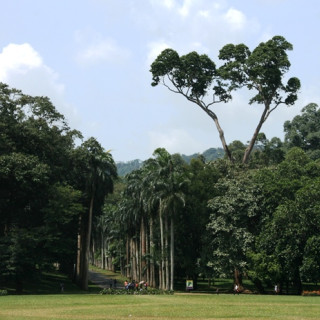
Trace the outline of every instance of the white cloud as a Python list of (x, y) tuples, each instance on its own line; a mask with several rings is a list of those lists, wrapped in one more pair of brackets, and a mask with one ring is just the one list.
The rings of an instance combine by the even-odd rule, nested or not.
[(160, 53), (167, 48), (170, 48), (170, 44), (169, 46), (165, 41), (161, 41), (157, 42), (152, 42), (148, 44), (148, 50), (146, 66), (150, 66)]
[(236, 9), (232, 8), (230, 8), (225, 15), (224, 18), (230, 26), (232, 28), (237, 30), (239, 29), (243, 29), (245, 26), (246, 22), (246, 18), (244, 14), (240, 11)]
[(14, 88), (21, 89), (23, 93), (35, 96), (48, 96), (55, 106), (61, 113), (65, 115), (68, 120), (70, 125), (75, 126), (78, 121), (77, 111), (65, 101), (65, 86), (60, 82), (58, 73), (53, 70), (44, 63), (42, 58), (38, 52), (28, 43), (22, 44), (11, 44), (5, 46), (0, 54), (0, 81), (5, 83)]
[(155, 6), (159, 6), (157, 5), (163, 6), (170, 10), (171, 8), (172, 10), (175, 6), (175, 0), (150, 0), (151, 4)]
[(114, 62), (120, 62), (127, 59), (130, 56), (129, 51), (117, 45), (114, 40), (110, 39), (102, 40), (89, 46), (78, 54), (77, 58), (80, 63), (95, 63), (103, 61)]
[[(245, 12), (240, 10), (239, 7), (231, 7), (226, 1), (184, 0), (175, 1), (170, 8), (170, 10), (166, 10), (162, 3), (157, 0), (152, 0), (152, 9), (149, 15), (142, 20), (141, 25), (148, 25), (148, 33), (150, 41), (167, 43), (180, 54), (188, 53), (191, 50), (199, 50), (199, 53), (205, 53), (215, 60), (217, 59), (218, 50), (227, 43), (248, 43), (247, 38), (251, 38), (253, 35), (256, 40), (256, 34), (260, 31), (260, 26), (257, 20), (252, 17), (246, 17)], [(200, 44), (195, 47), (194, 44)]]
[(208, 10), (199, 10), (198, 15), (199, 13), (199, 16), (207, 18), (211, 17), (210, 16), (210, 11)]
[(204, 53), (207, 54), (210, 52), (210, 49), (205, 46), (200, 42), (196, 42), (198, 41), (191, 43), (191, 50), (194, 50), (202, 54)]
[(184, 0), (183, 3), (182, 7), (178, 10), (179, 14), (184, 17), (188, 16), (191, 8), (192, 4), (193, 1), (191, 0)]
[(163, 3), (163, 5), (169, 9), (172, 9), (174, 6), (175, 5), (174, 0), (161, 0), (163, 1), (159, 1)]
[(0, 81), (6, 82), (11, 71), (12, 72), (16, 72), (20, 74), (24, 74), (30, 70), (34, 68), (40, 67), (42, 64), (42, 60), (38, 53), (27, 43), (19, 45), (17, 44), (10, 44), (4, 48), (0, 54)]

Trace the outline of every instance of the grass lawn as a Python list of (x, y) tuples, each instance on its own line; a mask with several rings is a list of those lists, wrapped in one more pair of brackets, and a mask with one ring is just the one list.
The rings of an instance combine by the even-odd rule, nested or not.
[(288, 319), (319, 319), (320, 309), (320, 297), (286, 296), (256, 295), (230, 295), (224, 294), (216, 295), (192, 293), (188, 294), (176, 294), (172, 296), (116, 296), (92, 294), (67, 294), (45, 295), (5, 296), (0, 297), (0, 320), (11, 319), (98, 319), (156, 319), (160, 320), (169, 319)]

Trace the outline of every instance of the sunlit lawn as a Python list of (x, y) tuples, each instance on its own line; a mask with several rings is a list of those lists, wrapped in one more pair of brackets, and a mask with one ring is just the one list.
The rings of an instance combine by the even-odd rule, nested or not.
[(319, 319), (320, 311), (320, 297), (253, 295), (235, 295), (231, 294), (205, 295), (191, 293), (189, 294), (176, 294), (172, 296), (116, 296), (92, 294), (83, 295), (73, 294), (10, 296), (0, 297), (0, 319), (108, 319), (223, 319)]

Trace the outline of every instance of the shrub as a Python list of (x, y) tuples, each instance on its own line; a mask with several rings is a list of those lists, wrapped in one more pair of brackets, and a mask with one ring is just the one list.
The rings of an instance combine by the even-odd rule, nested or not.
[(8, 295), (8, 294), (7, 290), (0, 290), (0, 296), (4, 296)]
[(100, 294), (115, 295), (173, 295), (174, 293), (174, 291), (170, 290), (163, 290), (152, 288), (145, 289), (139, 290), (132, 290), (120, 289), (108, 288), (100, 291)]
[(302, 294), (304, 296), (320, 296), (320, 290), (316, 291), (316, 290), (312, 291), (303, 291)]

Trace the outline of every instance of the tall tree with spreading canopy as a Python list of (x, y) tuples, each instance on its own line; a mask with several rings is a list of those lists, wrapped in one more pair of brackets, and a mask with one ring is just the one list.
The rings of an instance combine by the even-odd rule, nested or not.
[[(231, 98), (230, 92), (226, 90), (217, 71), (215, 63), (205, 54), (200, 55), (196, 52), (192, 52), (186, 55), (180, 57), (177, 52), (171, 49), (165, 49), (156, 59), (151, 65), (152, 81), (151, 86), (157, 86), (160, 82), (171, 91), (182, 95), (188, 100), (199, 106), (214, 122), (219, 133), (221, 142), (227, 155), (231, 160), (231, 154), (229, 150), (217, 115), (210, 107), (216, 103), (229, 101)], [(213, 95), (208, 91), (213, 90)]]
[(229, 160), (233, 161), (232, 153), (227, 144), (216, 113), (210, 107), (219, 102), (227, 102), (232, 98), (231, 92), (242, 87), (258, 92), (250, 99), (249, 104), (257, 103), (264, 106), (262, 114), (252, 137), (244, 153), (242, 162), (247, 163), (256, 140), (262, 126), (269, 116), (280, 104), (291, 105), (297, 100), (297, 92), (301, 86), (298, 78), (291, 78), (283, 85), (283, 77), (291, 66), (286, 52), (292, 49), (292, 45), (280, 36), (275, 36), (269, 41), (260, 43), (252, 52), (243, 44), (235, 45), (229, 44), (220, 49), (219, 58), (226, 62), (218, 69), (215, 64), (207, 55), (199, 55), (196, 51), (180, 57), (177, 52), (171, 49), (165, 49), (151, 65), (152, 81), (152, 86), (157, 86), (160, 82), (171, 91), (182, 95), (188, 100), (196, 104), (214, 120), (223, 148)]
[(293, 50), (293, 45), (280, 36), (274, 36), (270, 41), (260, 43), (251, 53), (248, 47), (243, 44), (236, 45), (228, 44), (221, 49), (218, 58), (226, 62), (219, 68), (219, 73), (222, 78), (228, 82), (228, 89), (231, 91), (241, 88), (245, 88), (256, 91), (254, 96), (250, 99), (249, 104), (263, 104), (263, 110), (257, 126), (251, 139), (244, 153), (242, 162), (247, 164), (251, 152), (263, 124), (274, 110), (281, 104), (289, 106), (294, 104), (297, 99), (297, 93), (300, 88), (300, 82), (298, 78), (294, 77), (288, 79), (287, 84), (283, 83), (284, 76), (288, 71), (291, 65), (286, 51)]

